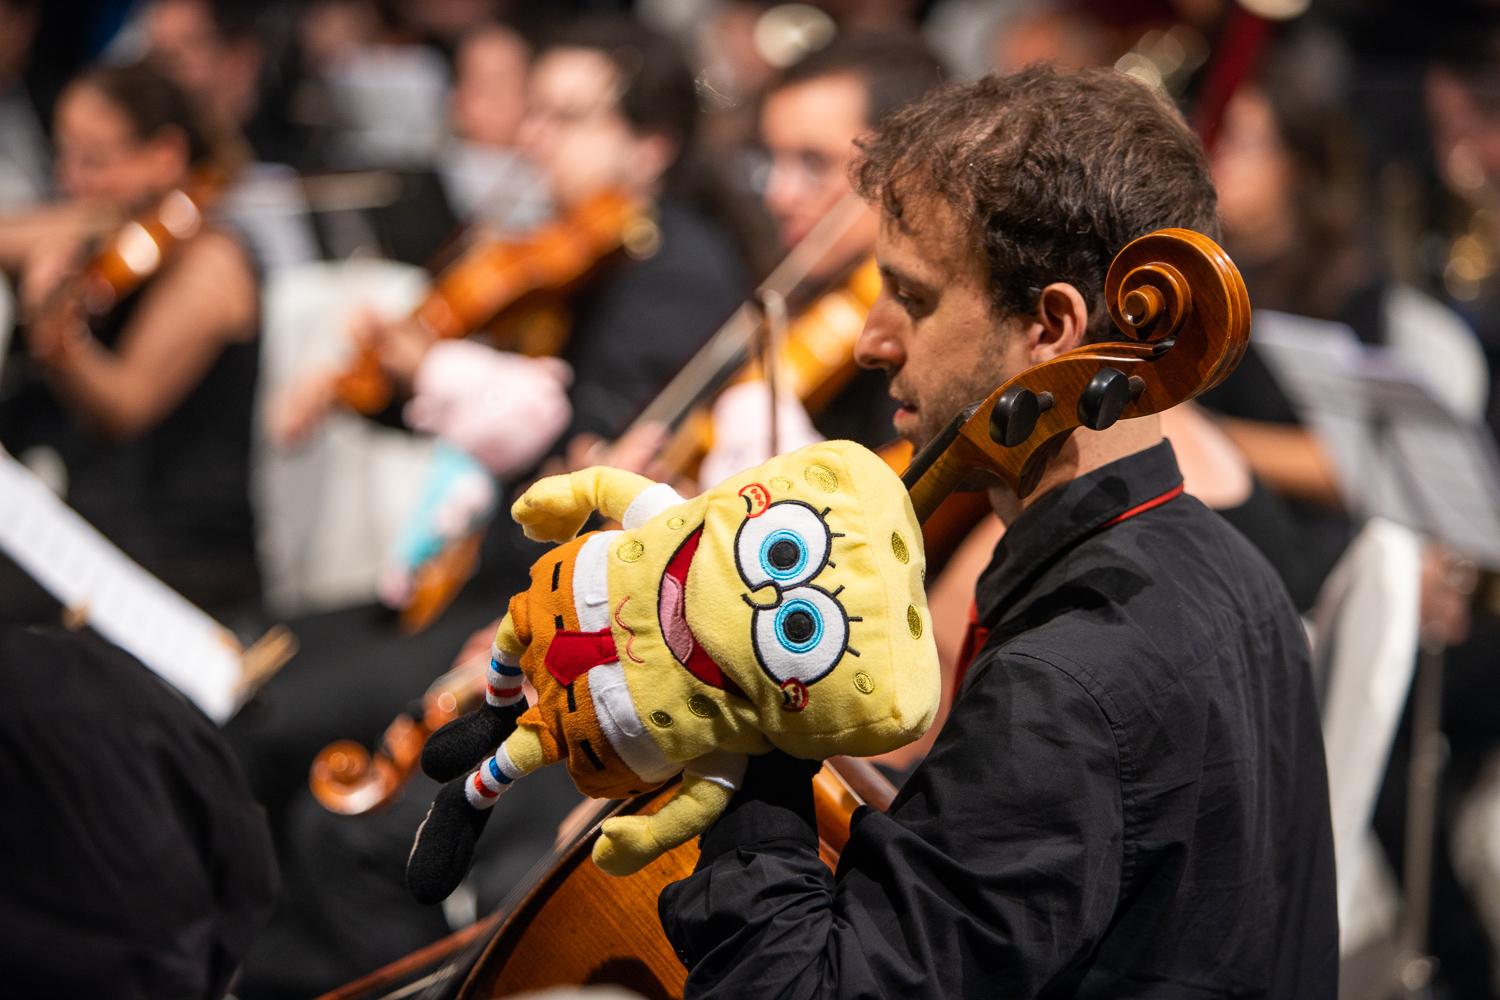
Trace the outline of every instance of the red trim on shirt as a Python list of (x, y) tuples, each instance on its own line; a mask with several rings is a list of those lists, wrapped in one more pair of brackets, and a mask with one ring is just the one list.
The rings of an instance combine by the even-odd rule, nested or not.
[(1175, 498), (1184, 492), (1184, 485), (1180, 483), (1177, 486), (1124, 512), (1103, 524), (1100, 528), (1107, 528), (1118, 524), (1140, 514), (1163, 504)]

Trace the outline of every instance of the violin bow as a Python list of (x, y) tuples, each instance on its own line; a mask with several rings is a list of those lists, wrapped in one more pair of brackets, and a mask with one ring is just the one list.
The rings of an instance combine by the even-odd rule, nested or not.
[(863, 199), (852, 193), (841, 198), (758, 286), (750, 299), (740, 306), (720, 328), (641, 412), (621, 437), (627, 437), (649, 424), (673, 427), (715, 388), (715, 376), (736, 366), (761, 324), (763, 304), (767, 296), (779, 296), (783, 301), (793, 294), (866, 209)]

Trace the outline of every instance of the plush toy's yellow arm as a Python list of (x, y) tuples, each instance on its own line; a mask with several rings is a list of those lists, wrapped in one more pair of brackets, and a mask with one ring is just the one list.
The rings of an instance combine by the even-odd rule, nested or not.
[(605, 821), (592, 853), (593, 859), (600, 868), (611, 875), (622, 876), (633, 874), (662, 854), (700, 834), (721, 815), (742, 779), (746, 760), (744, 755), (719, 752), (706, 759), (691, 763), (676, 794), (657, 812), (649, 816), (616, 817)]
[(610, 519), (623, 520), (632, 501), (655, 483), (645, 477), (623, 470), (607, 467), (593, 467), (568, 474), (543, 478), (534, 484), (519, 497), (512, 508), (512, 516), (522, 526), (527, 537), (539, 541), (562, 542), (574, 537), (595, 510)]

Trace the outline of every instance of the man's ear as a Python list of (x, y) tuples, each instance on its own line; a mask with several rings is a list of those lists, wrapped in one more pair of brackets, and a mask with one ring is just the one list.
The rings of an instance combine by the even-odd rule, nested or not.
[(1049, 360), (1085, 344), (1088, 324), (1088, 309), (1082, 295), (1075, 286), (1064, 282), (1056, 282), (1043, 287), (1030, 332), (1030, 362), (1036, 364)]

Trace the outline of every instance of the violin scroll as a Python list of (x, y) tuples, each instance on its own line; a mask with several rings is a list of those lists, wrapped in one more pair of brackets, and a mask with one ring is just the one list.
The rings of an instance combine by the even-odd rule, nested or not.
[(1218, 384), (1238, 363), (1248, 344), (1251, 309), (1243, 281), (1231, 259), (1210, 238), (1188, 230), (1166, 229), (1136, 239), (1117, 254), (1105, 279), (1105, 297), (1110, 317), (1126, 339), (1086, 345), (1015, 375), (986, 399), (965, 409), (944, 432), (917, 455), (904, 476), (918, 517), (924, 519), (977, 468), (993, 474), (1023, 498), (1035, 490), (1050, 458), (1076, 428), (1104, 430), (1120, 419), (1140, 417), (1166, 410)]

